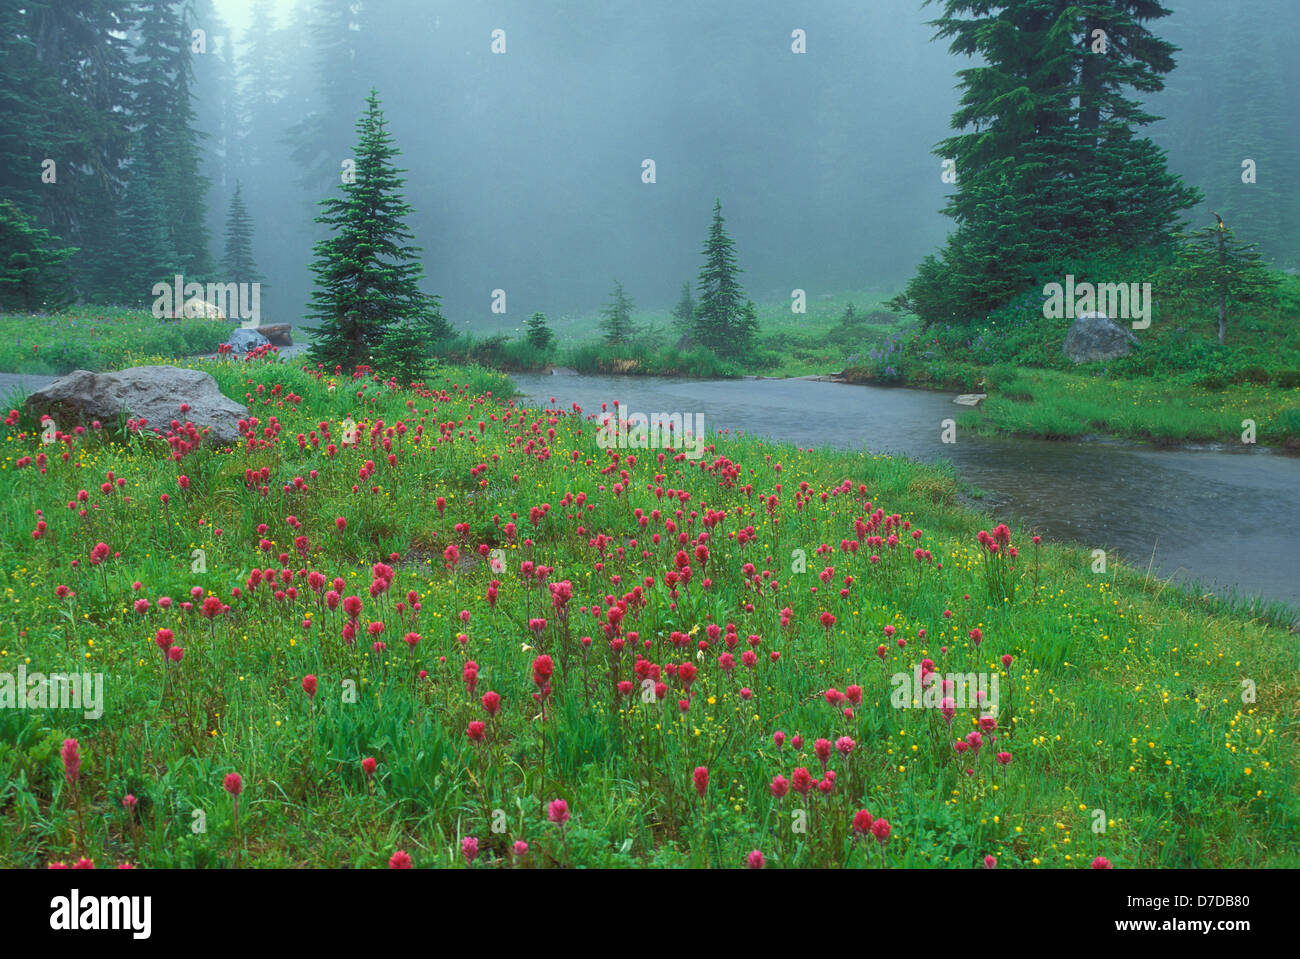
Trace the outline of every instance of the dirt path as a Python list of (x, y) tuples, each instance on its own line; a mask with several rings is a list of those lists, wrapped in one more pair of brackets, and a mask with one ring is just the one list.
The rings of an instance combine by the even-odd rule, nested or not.
[(24, 374), (0, 373), (0, 397), (6, 400), (20, 391), (27, 393), (33, 392), (52, 382), (57, 377), (34, 374)]

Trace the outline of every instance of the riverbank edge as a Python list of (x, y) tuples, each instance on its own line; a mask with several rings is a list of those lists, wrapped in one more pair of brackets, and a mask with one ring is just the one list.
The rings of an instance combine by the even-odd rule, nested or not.
[[(976, 428), (957, 422), (958, 427), (978, 435), (1040, 440), (1048, 442), (1127, 445), (1163, 451), (1216, 452), (1239, 451), (1242, 445), (1239, 436), (1232, 434), (1206, 436), (1187, 441), (1174, 441), (1150, 434), (1137, 434), (1121, 431), (1104, 431), (1070, 435), (1060, 435), (1040, 431), (1007, 429), (990, 423), (982, 414), (982, 402), (973, 407), (967, 406), (954, 409), (954, 418), (975, 414), (981, 416), (981, 427)], [(590, 372), (550, 365), (538, 371), (494, 368), (508, 378), (515, 375), (568, 377), (619, 376), (643, 377), (648, 380), (733, 381), (796, 381), (819, 382), (850, 386), (868, 386), (886, 389), (903, 388), (956, 396), (962, 391), (960, 385), (910, 382), (885, 382), (853, 375), (852, 367), (837, 373), (800, 375), (787, 377), (740, 374), (736, 376), (695, 376), (686, 374), (645, 371), (616, 373)], [(1250, 453), (1265, 451), (1300, 457), (1300, 443), (1272, 442), (1265, 438), (1251, 445), (1255, 447)], [(22, 371), (0, 370), (0, 377), (33, 377), (49, 382), (64, 374), (35, 373)], [(273, 353), (289, 363), (306, 350), (306, 344), (296, 344), (284, 350), (273, 349)], [(171, 358), (176, 363), (219, 359), (215, 353)], [(984, 386), (987, 396), (1001, 396), (995, 385)], [(1079, 382), (1087, 383), (1089, 378), (1079, 377)], [(1200, 395), (1209, 396), (1209, 391), (1200, 391)], [(517, 390), (516, 396), (525, 395)]]
[[(986, 428), (973, 430), (980, 435), (1010, 437), (1058, 442), (1103, 443), (1130, 444), (1158, 450), (1197, 452), (1202, 451), (1225, 452), (1243, 447), (1238, 433), (1223, 433), (1182, 441), (1169, 440), (1153, 434), (1138, 434), (1122, 431), (1097, 431), (1081, 434), (1063, 435), (1031, 430), (1013, 430), (1000, 427), (981, 419)], [(904, 388), (936, 393), (960, 395), (961, 386), (905, 381), (895, 383), (855, 377), (847, 370), (841, 373), (818, 377), (799, 377), (850, 386), (868, 386), (887, 389)], [(1258, 451), (1264, 449), (1289, 455), (1300, 455), (1300, 444), (1290, 445), (1261, 439), (1251, 445)], [(995, 386), (987, 385), (981, 388), (989, 397), (1004, 396)], [(973, 407), (965, 407), (960, 413), (978, 413), (982, 416), (982, 402)], [(1203, 397), (1217, 395), (1205, 390), (1198, 390), (1195, 395)], [(1077, 377), (1077, 382), (1088, 383), (1091, 378)], [(968, 430), (972, 428), (958, 423), (959, 427)], [(1111, 383), (1117, 380), (1109, 379), (1102, 382)], [(1031, 372), (1035, 367), (1024, 367)]]
[[(1137, 436), (1120, 432), (1097, 432), (1075, 435), (1053, 435), (1040, 432), (1009, 430), (990, 425), (988, 430), (973, 430), (980, 435), (1041, 440), (1052, 442), (1124, 445), (1174, 452), (1221, 452), (1236, 451), (1242, 444), (1227, 434), (1184, 442), (1166, 440), (1156, 436)], [(865, 386), (886, 389), (902, 388), (952, 396), (960, 395), (960, 388), (908, 382), (890, 383), (851, 379), (842, 373), (817, 374), (789, 377), (776, 377), (748, 374), (736, 377), (699, 377), (650, 373), (632, 374), (617, 374), (570, 372), (562, 373), (503, 371), (507, 376), (520, 375), (586, 378), (591, 376), (634, 375), (650, 379), (711, 380), (781, 382), (799, 381), (828, 383), (849, 386)], [(1263, 451), (1300, 456), (1300, 447), (1292, 448), (1280, 443), (1271, 443), (1260, 440), (1247, 455)], [(971, 412), (979, 412), (979, 407), (961, 407), (955, 404), (954, 417)], [(995, 388), (987, 387), (988, 396), (1000, 395)]]

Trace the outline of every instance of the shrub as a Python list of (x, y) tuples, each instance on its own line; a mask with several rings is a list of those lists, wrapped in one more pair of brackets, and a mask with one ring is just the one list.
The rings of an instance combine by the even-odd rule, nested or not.
[(1267, 385), (1271, 378), (1269, 372), (1262, 367), (1255, 365), (1241, 368), (1232, 379), (1234, 383), (1242, 384)]

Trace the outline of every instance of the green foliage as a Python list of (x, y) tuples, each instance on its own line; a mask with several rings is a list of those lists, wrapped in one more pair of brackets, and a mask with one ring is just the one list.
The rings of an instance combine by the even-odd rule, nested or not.
[(135, 0), (133, 26), (137, 37), (131, 91), (131, 118), (134, 129), (136, 165), (132, 177), (149, 177), (150, 187), (161, 209), (171, 250), (175, 252), (177, 271), (196, 281), (206, 276), (210, 270), (204, 197), (209, 182), (199, 172), (200, 134), (194, 127), (190, 41), (191, 32), (190, 9), (167, 0)]
[(429, 370), (433, 351), (443, 331), (438, 325), (431, 326), (425, 319), (401, 317), (389, 326), (372, 356), (374, 368), (404, 386), (412, 383), (424, 381)]
[(35, 312), (59, 310), (76, 298), (65, 262), (77, 251), (73, 248), (59, 246), (56, 239), (46, 230), (34, 226), (23, 212), (10, 200), (0, 200), (0, 310)]
[(725, 229), (720, 200), (716, 200), (709, 234), (702, 251), (705, 260), (697, 279), (698, 301), (695, 307), (692, 331), (694, 340), (725, 359), (735, 359), (744, 355), (749, 348), (758, 329), (756, 309), (751, 301), (746, 300), (738, 280), (739, 269), (734, 251), (734, 242)]
[(238, 180), (230, 202), (225, 239), (225, 253), (222, 264), (226, 282), (241, 283), (260, 282), (262, 278), (257, 271), (252, 249), (252, 220), (244, 203), (241, 186)]
[(632, 311), (636, 306), (626, 294), (621, 283), (616, 279), (610, 301), (601, 312), (604, 319), (600, 327), (607, 345), (623, 345), (634, 337), (636, 330), (632, 320)]
[(1185, 237), (1181, 236), (1176, 264), (1169, 270), (1169, 277), (1184, 302), (1200, 308), (1211, 306), (1217, 309), (1218, 339), (1221, 344), (1225, 342), (1230, 313), (1235, 314), (1243, 304), (1254, 302), (1277, 290), (1277, 281), (1264, 267), (1255, 245), (1238, 241), (1232, 230), (1220, 221), (1217, 228), (1202, 228)]
[(125, 236), (131, 236), (131, 242), (120, 246), (110, 258), (115, 268), (103, 285), (90, 292), (88, 299), (93, 302), (119, 304), (129, 307), (144, 308), (152, 302), (154, 284), (161, 282), (171, 284), (175, 275), (183, 270), (179, 256), (172, 242), (165, 206), (156, 186), (158, 178), (151, 170), (147, 156), (139, 155), (133, 168), (134, 175), (126, 189), (115, 223)]
[[(1081, 5), (1065, 0), (943, 0), (943, 15), (932, 22), (955, 54), (979, 56), (983, 63), (960, 72), (962, 97), (952, 125), (961, 132), (939, 143), (935, 155), (955, 161), (957, 188), (944, 211), (956, 224), (940, 257), (927, 257), (895, 304), (930, 324), (970, 323), (1017, 295), (1041, 263), (1112, 248), (1124, 250), (1163, 246), (1179, 213), (1195, 203), (1200, 195), (1166, 170), (1164, 152), (1133, 132), (1156, 119), (1125, 95), (1125, 90), (1154, 91), (1162, 88), (1162, 75), (1173, 69), (1172, 46), (1154, 36), (1144, 24), (1170, 12), (1155, 0), (1138, 5), (1117, 0)], [(1098, 29), (1104, 32), (1106, 50), (1096, 48)]]
[(0, 370), (9, 372), (57, 375), (80, 369), (99, 371), (122, 365), (128, 355), (151, 355), (163, 361), (214, 353), (231, 331), (231, 324), (205, 319), (157, 320), (148, 311), (76, 305), (52, 316), (0, 315), (0, 322), (8, 334), (0, 343)]
[(675, 329), (681, 334), (689, 334), (692, 329), (695, 312), (695, 305), (689, 282), (683, 282), (678, 302), (672, 310), (673, 324)]
[(383, 362), (397, 363), (408, 372), (418, 365), (420, 352), (451, 332), (439, 310), (437, 298), (419, 290), (423, 272), (418, 249), (403, 242), (412, 238), (403, 223), (412, 210), (399, 193), (405, 182), (393, 161), (399, 154), (386, 127), (376, 90), (370, 91), (366, 110), (358, 121), (355, 179), (341, 185), (341, 195), (320, 202), (324, 212), (316, 219), (333, 233), (316, 244), (312, 270), (317, 279), (309, 316), (320, 324), (306, 330), (315, 337), (307, 353), (311, 361), (348, 371), (369, 361), (398, 320), (404, 321), (395, 341), (383, 352)]
[(114, 252), (131, 241), (119, 232), (115, 215), (124, 179), (123, 167), (132, 137), (131, 73), (136, 68), (129, 64), (131, 9), (127, 0), (60, 0), (56, 3), (0, 3), (0, 176), (0, 196), (13, 201), (34, 223), (79, 249), (67, 263), (76, 288), (84, 296), (95, 295), (114, 279)]
[[(716, 434), (713, 470), (643, 454), (621, 458), (619, 487), (586, 417), (504, 405), (509, 381), (485, 370), (445, 370), (429, 385), (440, 420), (466, 429), (416, 429), (430, 394), (261, 361), (204, 364), (230, 398), (258, 397), (284, 426), (256, 448), (196, 449), (174, 464), (167, 444), (89, 435), (72, 438), (71, 456), (124, 479), (123, 492), (85, 483), (84, 471), (53, 458), (37, 484), (20, 467), (0, 470), (0, 560), (27, 636), (5, 635), (11, 661), (109, 675), (108, 708), (97, 721), (70, 710), (0, 709), (0, 866), (33, 868), (84, 856), (104, 866), (381, 867), (401, 848), (421, 867), (466, 868), (462, 840), (477, 840), (472, 868), (737, 867), (757, 848), (772, 868), (976, 867), (990, 854), (1001, 868), (1085, 868), (1099, 854), (1120, 866), (1294, 867), (1300, 773), (1286, 726), (1299, 692), (1283, 611), (1204, 600), (1114, 561), (1099, 577), (1084, 550), (1011, 531), (1001, 568), (987, 575), (976, 558), (976, 531), (997, 521), (956, 506), (952, 471), (903, 460)], [(673, 633), (703, 635), (708, 622), (727, 621), (762, 645), (752, 666), (702, 655), (693, 679), (663, 671), (664, 699), (639, 697), (639, 666), (608, 642), (583, 643), (575, 612), (635, 583), (642, 588), (614, 635), (638, 632), (650, 661), (681, 662)], [(959, 706), (950, 725), (935, 709), (892, 709), (890, 675), (911, 672), (921, 652), (881, 644), (887, 627), (945, 649), (941, 671), (997, 674), (1000, 699), (980, 749), (958, 754), (952, 743), (977, 728), (978, 710)], [(384, 623), (383, 644), (339, 639), (347, 618), (304, 584), (291, 594), (249, 576), (267, 565), (259, 528), (296, 516), (311, 571), (344, 578), (363, 605), (359, 623)], [(929, 563), (906, 547), (834, 551), (835, 590), (811, 591), (819, 566), (790, 573), (793, 547), (839, 540), (868, 515), (905, 516)], [(690, 555), (691, 578), (665, 583), (679, 547), (662, 495), (667, 481), (679, 497), (715, 510), (705, 558)], [(356, 448), (295, 442), (325, 422), (335, 437), (344, 418), (393, 425), (391, 466), (365, 430)], [(156, 602), (194, 588), (230, 601), (212, 622)], [(801, 767), (819, 773), (835, 771), (834, 787), (776, 798), (769, 784)], [(42, 453), (39, 435), (25, 422), (0, 429), (14, 460)], [(170, 627), (186, 655), (166, 668), (140, 637)], [(787, 588), (777, 602), (762, 601), (745, 563), (766, 564)], [(860, 808), (893, 824), (887, 842), (852, 835), (852, 819)], [(82, 763), (74, 792), (59, 761), (60, 744), (77, 738)], [(1234, 694), (1246, 674), (1264, 691), (1246, 724)], [(68, 565), (101, 540), (114, 552), (99, 568)], [(221, 783), (230, 771), (244, 778), (238, 816)], [(566, 618), (543, 584), (571, 584)], [(852, 711), (828, 708), (824, 691), (847, 689)], [(532, 663), (551, 656), (550, 687), (541, 693)], [(504, 569), (479, 560), (478, 544), (504, 551)], [(1090, 811), (1106, 796), (1107, 830), (1094, 833)], [(61, 507), (88, 486), (87, 517)], [(267, 494), (247, 484), (244, 471), (265, 469)], [(819, 761), (815, 741), (852, 739)], [(191, 548), (208, 552), (207, 570), (192, 573)], [(43, 537), (29, 536), (36, 508), (48, 519)], [(380, 562), (390, 589), (367, 593)], [(547, 816), (552, 800), (566, 800), (569, 819)], [(190, 831), (192, 810), (206, 811), (206, 831)], [(368, 459), (377, 475), (353, 493)], [(807, 830), (791, 829), (793, 811), (807, 812)], [(137, 598), (151, 601), (144, 613), (123, 616)], [(481, 698), (490, 689), (501, 697), (492, 715)], [(394, 609), (414, 589), (421, 608)], [(707, 768), (708, 786), (696, 792), (695, 768)], [(545, 423), (520, 443), (521, 425)], [(463, 561), (443, 564), (450, 545)]]
[(541, 312), (534, 312), (526, 322), (527, 333), (526, 338), (529, 345), (536, 350), (544, 352), (549, 349), (554, 340), (554, 333), (548, 325), (545, 314)]

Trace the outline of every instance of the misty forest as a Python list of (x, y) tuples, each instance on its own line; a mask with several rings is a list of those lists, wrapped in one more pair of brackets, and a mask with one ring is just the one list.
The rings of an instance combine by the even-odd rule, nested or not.
[(1300, 759), (1293, 705), (1300, 699), (1300, 72), (1300, 7), (1289, 0), (746, 0), (565, 0), (0, 0), (0, 393), (4, 455), (0, 465), (0, 866), (594, 868), (1252, 868), (1300, 865)]

